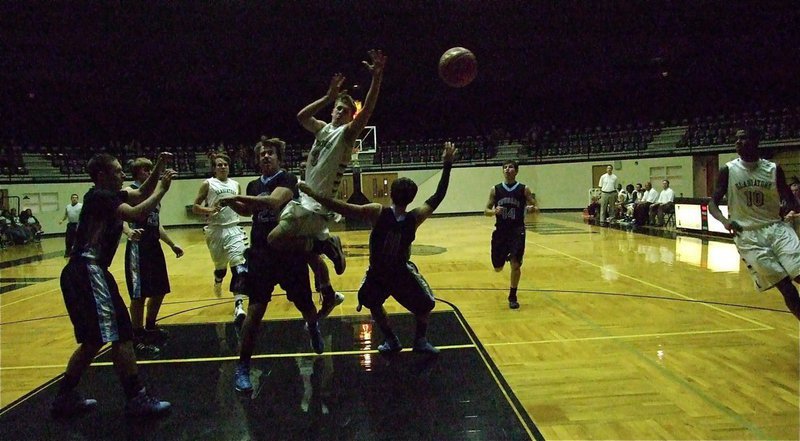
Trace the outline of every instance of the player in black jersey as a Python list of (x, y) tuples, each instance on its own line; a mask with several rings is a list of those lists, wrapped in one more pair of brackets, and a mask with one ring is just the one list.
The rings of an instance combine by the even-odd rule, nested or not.
[(496, 220), (495, 227), (491, 241), (491, 256), (492, 264), (496, 272), (502, 271), (506, 261), (510, 262), (511, 271), (510, 278), (510, 289), (508, 299), (510, 309), (519, 309), (517, 290), (521, 274), (521, 269), (525, 248), (525, 237), (526, 233), (524, 221), (525, 214), (536, 210), (536, 203), (529, 188), (523, 184), (515, 182), (519, 167), (516, 161), (510, 160), (503, 164), (504, 182), (493, 186), (484, 212), (486, 216), (495, 216)]
[(325, 207), (346, 217), (369, 221), (372, 226), (369, 242), (370, 252), (370, 264), (358, 294), (359, 304), (367, 307), (386, 338), (385, 342), (377, 347), (382, 354), (400, 351), (403, 347), (391, 328), (383, 305), (390, 294), (404, 307), (414, 314), (416, 319), (416, 329), (413, 351), (434, 354), (440, 351), (429, 343), (426, 336), (430, 314), (436, 302), (430, 287), (410, 259), (411, 245), (415, 238), (416, 230), (433, 212), (444, 198), (449, 183), (450, 171), (455, 153), (453, 143), (446, 142), (443, 153), (443, 171), (436, 192), (420, 207), (407, 212), (407, 205), (412, 202), (417, 192), (417, 185), (409, 178), (400, 178), (393, 182), (390, 191), (392, 204), (389, 208), (377, 203), (356, 205), (318, 195), (309, 186), (302, 182), (298, 184), (300, 190), (317, 200)]
[(92, 409), (96, 404), (95, 400), (81, 398), (74, 389), (98, 352), (107, 343), (111, 343), (111, 354), (115, 370), (123, 386), (127, 398), (126, 413), (137, 416), (161, 413), (170, 408), (170, 403), (158, 400), (147, 393), (140, 382), (132, 343), (133, 333), (130, 318), (115, 281), (108, 269), (112, 261), (120, 239), (123, 221), (132, 221), (144, 217), (156, 207), (169, 188), (175, 172), (167, 170), (159, 182), (159, 176), (171, 154), (162, 152), (157, 161), (154, 174), (135, 190), (121, 190), (125, 175), (118, 160), (109, 154), (95, 154), (87, 164), (87, 170), (95, 185), (85, 194), (74, 246), (71, 250), (69, 262), (61, 273), (61, 287), (65, 303), (79, 346), (70, 358), (51, 411), (56, 416), (68, 416)]
[(308, 326), (312, 349), (320, 355), (324, 350), (324, 343), (319, 329), (318, 314), (312, 298), (306, 255), (301, 253), (290, 253), (277, 251), (270, 246), (267, 238), (270, 231), (278, 224), (281, 211), (288, 202), (298, 196), (296, 176), (281, 168), (286, 144), (280, 139), (263, 137), (254, 150), (263, 175), (247, 184), (246, 195), (223, 199), (219, 203), (230, 207), (239, 214), (245, 216), (253, 215), (250, 247), (246, 254), (245, 292), (250, 298), (247, 315), (243, 324), (239, 363), (234, 376), (234, 385), (239, 392), (247, 392), (253, 389), (250, 379), (250, 362), (260, 324), (270, 301), (275, 285), (280, 284), (296, 307), (302, 314)]
[[(160, 244), (162, 240), (169, 246), (179, 259), (185, 253), (180, 246), (174, 243), (160, 222), (160, 204), (145, 217), (129, 223), (123, 223), (123, 233), (128, 237), (125, 256), (125, 269), (128, 292), (131, 299), (129, 310), (134, 331), (134, 348), (138, 357), (155, 358), (161, 353), (158, 345), (168, 338), (167, 332), (155, 325), (165, 295), (170, 292), (170, 286), (165, 257)], [(135, 181), (125, 190), (137, 190), (150, 176), (154, 166), (148, 158), (136, 158), (131, 165), (131, 172)]]

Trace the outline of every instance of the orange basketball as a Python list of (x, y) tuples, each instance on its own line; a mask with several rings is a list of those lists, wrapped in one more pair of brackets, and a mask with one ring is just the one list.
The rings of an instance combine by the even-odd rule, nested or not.
[(438, 68), (439, 74), (443, 81), (449, 86), (458, 88), (463, 87), (471, 83), (475, 78), (477, 74), (477, 61), (475, 55), (468, 49), (461, 47), (454, 47), (444, 52), (440, 59)]

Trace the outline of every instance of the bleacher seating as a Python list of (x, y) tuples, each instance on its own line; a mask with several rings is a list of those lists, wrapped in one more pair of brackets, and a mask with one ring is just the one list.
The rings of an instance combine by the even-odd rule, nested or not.
[[(593, 158), (623, 158), (679, 154), (688, 152), (733, 150), (734, 133), (736, 129), (745, 125), (756, 125), (763, 129), (765, 142), (777, 146), (796, 143), (800, 138), (800, 107), (763, 111), (723, 114), (671, 121), (633, 122), (622, 125), (598, 125), (586, 127), (536, 127), (525, 134), (511, 134), (502, 129), (496, 129), (488, 136), (471, 135), (451, 139), (432, 137), (403, 140), (381, 140), (369, 164), (362, 163), (362, 167), (418, 168), (439, 166), (444, 141), (454, 141), (461, 161), (472, 165), (502, 160), (510, 155), (521, 161), (537, 161), (552, 162)], [(0, 181), (7, 182), (22, 180), (63, 180), (88, 179), (85, 169), (86, 162), (96, 150), (63, 145), (22, 147), (18, 142), (0, 142)], [(251, 147), (246, 145), (177, 146), (169, 147), (144, 146), (137, 142), (113, 144), (101, 149), (117, 156), (122, 163), (140, 156), (155, 158), (160, 150), (168, 150), (175, 154), (174, 168), (184, 177), (207, 176), (210, 170), (209, 154), (220, 150), (228, 152), (232, 159), (234, 176), (255, 173), (258, 168)], [(287, 143), (284, 167), (297, 172), (311, 145), (305, 142)]]

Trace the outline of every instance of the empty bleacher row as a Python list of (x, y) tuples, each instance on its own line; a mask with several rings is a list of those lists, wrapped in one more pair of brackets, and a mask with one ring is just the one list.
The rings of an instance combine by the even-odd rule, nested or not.
[[(404, 140), (382, 140), (376, 153), (359, 164), (363, 167), (415, 167), (438, 166), (444, 141), (453, 141), (459, 151), (459, 160), (469, 163), (482, 163), (512, 158), (525, 162), (574, 160), (591, 158), (632, 157), (677, 154), (688, 151), (733, 149), (733, 137), (736, 129), (745, 126), (759, 126), (764, 132), (764, 141), (775, 146), (795, 142), (800, 138), (800, 107), (749, 113), (733, 113), (667, 122), (629, 123), (624, 125), (577, 128), (551, 126), (546, 129), (536, 126), (524, 135), (499, 138), (491, 136), (468, 136), (456, 138), (435, 138)], [(23, 147), (12, 142), (0, 144), (0, 181), (86, 179), (85, 165), (90, 156), (99, 150), (61, 146)], [(225, 151), (231, 158), (233, 176), (256, 172), (257, 168), (250, 145), (235, 145), (156, 147), (132, 142), (128, 144), (114, 144), (101, 150), (117, 156), (122, 163), (140, 156), (155, 158), (161, 150), (172, 151), (176, 157), (172, 165), (183, 177), (207, 176), (210, 170), (210, 157), (214, 152)], [(292, 171), (299, 168), (310, 147), (309, 142), (287, 143), (284, 166)]]

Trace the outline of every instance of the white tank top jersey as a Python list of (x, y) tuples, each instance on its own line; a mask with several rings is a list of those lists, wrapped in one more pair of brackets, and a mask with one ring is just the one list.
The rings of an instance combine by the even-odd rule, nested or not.
[(763, 158), (754, 163), (747, 163), (738, 158), (727, 163), (728, 173), (727, 201), (730, 220), (736, 220), (745, 230), (752, 230), (781, 221), (780, 212), (780, 196), (777, 189), (776, 170), (776, 164)]
[[(213, 177), (206, 180), (210, 186), (206, 198), (206, 206), (211, 207), (221, 198), (235, 196), (239, 194), (239, 183), (229, 178), (225, 182)], [(208, 217), (207, 221), (209, 225), (218, 226), (226, 226), (238, 224), (239, 218), (238, 214), (229, 207), (226, 206), (214, 215)]]
[[(318, 193), (326, 197), (333, 198), (338, 190), (343, 175), (350, 160), (353, 144), (346, 139), (345, 134), (346, 124), (336, 127), (328, 123), (314, 135), (316, 139), (310, 152), (305, 174), (305, 182)], [(312, 211), (323, 214), (329, 213), (320, 204), (304, 194), (301, 194), (300, 203), (306, 208)]]
[(77, 203), (74, 207), (71, 203), (66, 205), (66, 210), (68, 223), (78, 223), (81, 210), (82, 210), (82, 203)]

